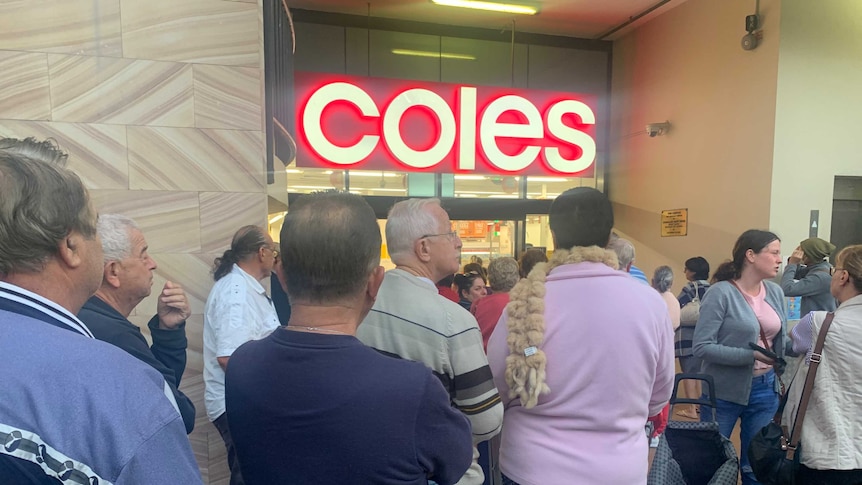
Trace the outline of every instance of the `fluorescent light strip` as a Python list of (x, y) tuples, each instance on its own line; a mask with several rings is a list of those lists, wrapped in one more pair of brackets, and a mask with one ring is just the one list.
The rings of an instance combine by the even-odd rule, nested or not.
[(285, 169), (285, 173), (290, 174), (302, 174), (303, 172), (302, 170), (296, 169)]
[(463, 60), (476, 60), (476, 57), (471, 55), (442, 52), (427, 51), (406, 49), (392, 49), (392, 54), (410, 56), (434, 58), (439, 58)]
[(521, 5), (474, 0), (430, 0), (435, 4), (444, 6), (461, 7), (482, 10), (509, 13), (531, 15), (537, 14), (537, 8)]
[[(348, 172), (351, 177), (368, 177), (381, 178), (381, 172), (368, 172), (350, 171)], [(384, 172), (382, 175), (384, 177), (388, 177), (390, 178), (399, 176), (399, 174), (394, 173)]]

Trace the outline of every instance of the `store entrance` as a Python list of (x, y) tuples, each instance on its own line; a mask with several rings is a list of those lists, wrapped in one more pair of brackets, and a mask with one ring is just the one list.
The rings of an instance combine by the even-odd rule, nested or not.
[[(470, 261), (472, 256), (481, 257), (485, 266), (493, 257), (508, 256), (518, 258), (525, 248), (538, 247), (552, 250), (552, 244), (547, 221), (547, 216), (552, 200), (540, 199), (487, 199), (454, 197), (456, 198), (441, 198), (442, 207), (448, 212), (453, 225), (453, 230), (457, 230), (463, 242), (462, 265)], [(407, 197), (365, 196), (364, 198), (371, 206), (380, 222), (381, 231), (385, 234), (385, 220), (389, 210), (393, 205)], [(289, 203), (304, 194), (288, 193)], [(384, 247), (383, 259), (386, 267), (388, 257)]]

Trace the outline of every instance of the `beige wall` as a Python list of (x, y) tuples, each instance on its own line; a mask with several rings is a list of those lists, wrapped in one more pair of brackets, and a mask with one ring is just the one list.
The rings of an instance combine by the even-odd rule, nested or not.
[(857, 0), (831, 0), (827, 2), (812, 2), (804, 0), (783, 0), (781, 18), (781, 45), (779, 57), (774, 167), (770, 216), (770, 227), (784, 239), (784, 252), (788, 254), (797, 243), (808, 236), (809, 215), (812, 208), (820, 211), (819, 236), (828, 240), (831, 233), (832, 203), (834, 177), (842, 175), (862, 176), (862, 156), (859, 149), (859, 118), (862, 106), (862, 3)]
[[(687, 0), (615, 42), (612, 89), (611, 154), (608, 175), (609, 194), (614, 204), (618, 231), (633, 240), (637, 249), (636, 264), (650, 276), (657, 265), (669, 264), (676, 274), (674, 292), (683, 285), (682, 268), (684, 260), (697, 254), (708, 258), (713, 268), (729, 256), (734, 241), (741, 232), (751, 227), (764, 228), (769, 226), (777, 68), (778, 64), (780, 0), (762, 0), (760, 4), (764, 33), (762, 44), (754, 51), (744, 51), (740, 46), (745, 16), (754, 12), (751, 0)], [(689, 208), (688, 237), (660, 238), (660, 210)], [(670, 120), (672, 127), (668, 135), (651, 138), (642, 133), (646, 123)]]
[[(208, 423), (203, 403), (201, 344), (203, 306), (212, 283), (209, 271), (213, 258), (225, 249), (235, 229), (247, 223), (264, 224), (267, 210), (262, 125), (262, 48), (261, 9), (257, 1), (195, 0), (32, 0), (0, 3), (0, 136), (53, 138), (70, 153), (70, 164), (86, 183), (100, 212), (119, 212), (135, 218), (142, 227), (158, 265), (153, 293), (157, 293), (167, 278), (186, 287), (194, 314), (188, 325), (189, 344), (188, 365), (182, 387), (196, 402), (198, 420), (192, 443), (206, 482), (225, 482), (224, 448), (216, 430)], [(142, 325), (155, 310), (155, 295), (140, 304), (132, 321)]]

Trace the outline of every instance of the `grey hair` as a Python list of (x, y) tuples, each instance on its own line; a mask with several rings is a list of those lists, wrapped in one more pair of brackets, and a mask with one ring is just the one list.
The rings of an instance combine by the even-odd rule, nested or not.
[(514, 258), (508, 257), (500, 257), (492, 260), (489, 264), (488, 273), (491, 289), (496, 292), (509, 292), (520, 279), (519, 268), (518, 262)]
[(438, 233), (440, 229), (438, 220), (426, 209), (433, 206), (440, 206), (440, 200), (436, 198), (430, 198), (420, 199), (414, 198), (396, 203), (390, 210), (388, 214), (385, 230), (387, 247), (391, 258), (397, 265), (401, 255), (413, 254), (413, 245), (415, 241), (425, 235)]
[(615, 238), (612, 237), (610, 243), (608, 244), (608, 248), (614, 251), (617, 255), (620, 270), (625, 271), (627, 266), (635, 260), (635, 249), (632, 243), (625, 239), (619, 237)]
[(41, 271), (50, 258), (57, 255), (57, 244), (74, 231), (80, 232), (85, 238), (90, 239), (96, 235), (96, 216), (91, 205), (88, 192), (77, 175), (64, 167), (67, 157), (66, 153), (50, 141), (39, 141), (34, 138), (23, 139), (0, 138), (0, 218), (0, 275), (20, 273), (33, 273)]
[(672, 269), (668, 266), (661, 266), (656, 269), (652, 278), (651, 286), (656, 289), (660, 293), (664, 293), (668, 291), (673, 284), (673, 279), (674, 277)]
[(131, 255), (131, 234), (132, 230), (140, 230), (134, 220), (125, 216), (118, 214), (101, 214), (97, 226), (97, 230), (101, 240), (105, 263), (112, 261), (119, 261), (128, 257)]

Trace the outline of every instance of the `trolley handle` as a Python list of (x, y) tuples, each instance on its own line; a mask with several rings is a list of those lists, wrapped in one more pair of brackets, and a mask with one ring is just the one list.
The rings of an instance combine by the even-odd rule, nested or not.
[[(705, 405), (709, 406), (712, 411), (714, 422), (716, 419), (715, 415), (716, 409), (716, 400), (714, 390), (715, 387), (713, 378), (710, 374), (688, 373), (680, 373), (675, 375), (673, 392), (669, 403), (672, 407), (677, 404), (692, 404)], [(684, 380), (696, 380), (705, 383), (707, 398), (686, 398), (678, 397), (678, 391), (680, 382)]]

